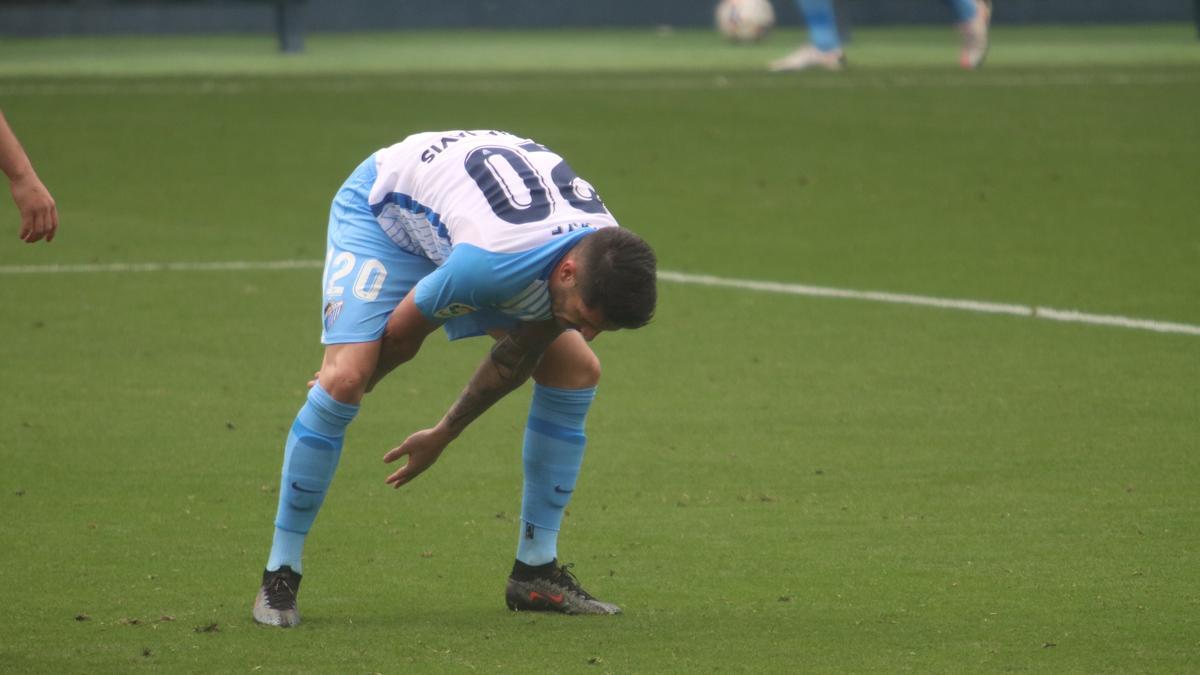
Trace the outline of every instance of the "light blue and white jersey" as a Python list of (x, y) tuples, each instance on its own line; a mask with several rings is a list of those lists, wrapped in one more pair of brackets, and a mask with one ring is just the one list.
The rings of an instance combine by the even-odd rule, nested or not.
[(418, 308), (431, 319), (449, 319), (486, 308), (527, 322), (552, 318), (547, 280), (554, 265), (581, 237), (600, 228), (618, 226), (590, 184), (578, 177), (562, 157), (534, 141), (500, 131), (485, 130), (418, 133), (374, 154), (376, 174), (367, 201), (382, 231), (398, 248), (431, 261), (439, 268), (419, 282), (415, 289)]

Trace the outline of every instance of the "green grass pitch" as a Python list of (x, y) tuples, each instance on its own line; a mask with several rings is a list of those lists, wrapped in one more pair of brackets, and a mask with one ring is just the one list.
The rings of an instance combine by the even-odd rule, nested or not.
[(764, 44), (733, 48), (708, 31), (442, 32), (309, 37), (306, 55), (279, 56), (269, 37), (19, 40), (0, 42), (0, 104), (61, 206), (62, 233), (52, 245), (21, 245), (12, 204), (0, 208), (0, 558), (0, 672), (660, 672), (1179, 673), (1200, 671), (1200, 337), (922, 307), (662, 283), (658, 319), (643, 331), (604, 335), (594, 344), (606, 370), (589, 423), (589, 452), (560, 546), (589, 589), (626, 607), (619, 618), (578, 618), (508, 613), (501, 594), (516, 542), (520, 491), (519, 440), (529, 393), (518, 392), (476, 423), (429, 473), (399, 492), (387, 489), (381, 455), (411, 431), (435, 422), (485, 351), (485, 343), (436, 340), (367, 399), (307, 548), (302, 627), (284, 632), (254, 625), (249, 608), (268, 551), (283, 437), (319, 359), (319, 269), (31, 273), (26, 266), (322, 259), (328, 200), (365, 155), (416, 130), (485, 127), (526, 133), (562, 153), (600, 192), (619, 220), (654, 243), (666, 271), (1048, 307), (1200, 325), (1200, 46), (1190, 25), (996, 30), (987, 69), (959, 72), (950, 28), (856, 31), (848, 73), (769, 76), (760, 69), (803, 37), (783, 30)]

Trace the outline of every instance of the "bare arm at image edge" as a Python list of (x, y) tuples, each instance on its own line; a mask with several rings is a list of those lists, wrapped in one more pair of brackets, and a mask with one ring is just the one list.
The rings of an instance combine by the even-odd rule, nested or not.
[(20, 238), (27, 243), (34, 243), (41, 240), (52, 241), (57, 231), (58, 217), (54, 199), (36, 174), (28, 157), (1, 112), (0, 114), (0, 168), (9, 179), (12, 196), (20, 214)]

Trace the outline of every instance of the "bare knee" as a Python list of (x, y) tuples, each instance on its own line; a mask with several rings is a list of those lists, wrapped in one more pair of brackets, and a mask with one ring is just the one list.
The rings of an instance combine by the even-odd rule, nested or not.
[(579, 386), (570, 388), (584, 388), (597, 386), (600, 380), (601, 372), (601, 364), (599, 359), (594, 352), (589, 351), (586, 356), (580, 359), (578, 364), (573, 368), (574, 376)]
[(533, 375), (534, 380), (540, 385), (569, 389), (580, 389), (594, 387), (599, 383), (601, 372), (600, 360), (583, 339), (574, 331), (564, 334), (552, 344), (543, 356)]
[(553, 372), (538, 379), (536, 371), (534, 380), (543, 385), (567, 389), (583, 389), (597, 386), (600, 380), (601, 370), (599, 358), (589, 350), (586, 355), (579, 355)]
[(319, 376), (320, 386), (337, 401), (350, 404), (358, 404), (366, 391), (371, 375), (375, 370), (379, 354), (378, 342), (339, 345), (332, 345), (327, 348)]
[(342, 368), (336, 366), (323, 368), (320, 375), (320, 385), (333, 399), (346, 403), (357, 403), (367, 390), (367, 382), (368, 378), (364, 373), (351, 369)]

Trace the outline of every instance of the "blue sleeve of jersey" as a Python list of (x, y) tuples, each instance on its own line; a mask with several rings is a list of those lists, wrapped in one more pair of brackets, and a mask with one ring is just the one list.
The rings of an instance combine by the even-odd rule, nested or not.
[(500, 301), (496, 293), (503, 291), (495, 276), (491, 258), (488, 253), (474, 246), (460, 244), (454, 248), (444, 264), (418, 282), (414, 288), (416, 306), (426, 318), (436, 322), (440, 322), (472, 312)]

